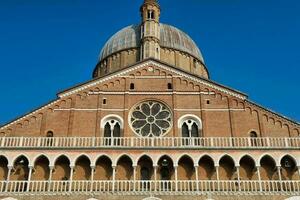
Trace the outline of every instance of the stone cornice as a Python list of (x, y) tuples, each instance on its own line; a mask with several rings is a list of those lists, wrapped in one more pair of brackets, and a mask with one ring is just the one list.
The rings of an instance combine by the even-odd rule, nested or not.
[(111, 74), (104, 77), (93, 80), (76, 87), (70, 89), (58, 94), (60, 98), (66, 97), (82, 91), (89, 88), (93, 87), (106, 81), (108, 81), (115, 78), (122, 77), (131, 72), (139, 69), (142, 68), (149, 66), (157, 67), (173, 73), (177, 75), (178, 76), (186, 78), (190, 80), (214, 89), (218, 91), (243, 100), (247, 99), (247, 96), (243, 94), (225, 87), (217, 84), (207, 79), (203, 79), (192, 75), (164, 64), (158, 62), (152, 59), (148, 59), (138, 64), (124, 69)]

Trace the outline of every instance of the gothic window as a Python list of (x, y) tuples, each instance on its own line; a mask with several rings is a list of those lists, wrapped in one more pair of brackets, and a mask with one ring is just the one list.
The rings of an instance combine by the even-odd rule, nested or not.
[(182, 137), (199, 137), (199, 128), (197, 124), (194, 120), (190, 119), (189, 119), (187, 120), (183, 123), (183, 124), (181, 128), (182, 132)]
[(169, 90), (173, 89), (172, 86), (172, 84), (170, 83), (168, 83), (168, 88)]
[(185, 123), (183, 124), (181, 130), (182, 128), (182, 137), (189, 137), (189, 132), (188, 125)]
[(133, 108), (131, 112), (129, 117), (130, 119), (130, 124), (135, 133), (139, 135), (140, 136), (158, 137), (163, 135), (167, 133), (171, 128), (172, 124), (172, 115), (170, 109), (165, 105), (159, 102), (155, 101), (146, 101), (139, 104)]
[(113, 119), (112, 119), (108, 121), (107, 121), (104, 127), (104, 137), (120, 137), (121, 135), (121, 131), (120, 124), (117, 120)]
[(197, 125), (195, 124), (197, 123), (193, 123), (191, 130), (191, 137), (199, 137), (199, 130)]

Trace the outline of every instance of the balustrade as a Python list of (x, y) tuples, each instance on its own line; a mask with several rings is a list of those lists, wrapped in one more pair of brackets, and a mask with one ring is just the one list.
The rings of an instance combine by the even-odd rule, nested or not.
[(265, 194), (300, 194), (300, 181), (238, 181), (219, 181), (215, 180), (199, 181), (143, 181), (118, 180), (114, 181), (8, 181), (10, 182), (0, 181), (0, 195), (4, 195), (10, 193), (16, 194), (27, 193), (72, 193), (128, 193), (132, 192), (137, 193), (145, 193), (147, 192), (164, 194), (169, 192), (176, 193), (204, 193), (202, 194), (227, 192), (230, 193), (242, 193)]
[(113, 138), (101, 137), (55, 137), (51, 138), (47, 137), (0, 137), (0, 149), (21, 148), (93, 148), (168, 148), (188, 148), (203, 149), (207, 148), (218, 149), (256, 149), (268, 149), (272, 148), (277, 149), (300, 149), (300, 138), (291, 138), (263, 137), (259, 138), (239, 137), (204, 137), (194, 138), (172, 137), (160, 137), (156, 138), (152, 137), (117, 137)]

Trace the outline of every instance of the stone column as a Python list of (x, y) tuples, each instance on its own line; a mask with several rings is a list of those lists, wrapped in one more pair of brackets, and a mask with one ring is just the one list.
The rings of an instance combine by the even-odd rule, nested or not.
[(282, 181), (281, 170), (281, 166), (277, 166), (277, 169), (279, 181)]
[(133, 166), (133, 187), (134, 187), (133, 189), (135, 192), (136, 188), (136, 178), (137, 166)]
[(256, 166), (257, 170), (257, 172), (259, 183), (260, 191), (262, 191), (262, 185), (260, 171), (260, 166)]
[(300, 179), (300, 166), (297, 166), (298, 170), (299, 177)]
[(113, 174), (112, 179), (113, 183), (112, 181), (112, 191), (115, 191), (115, 187), (116, 173), (116, 166), (112, 166), (113, 170)]
[(175, 176), (175, 191), (178, 191), (178, 166), (174, 166)]
[[(153, 166), (154, 170), (154, 182), (155, 192), (157, 189), (157, 180), (158, 182), (157, 177), (157, 170), (158, 166)], [(299, 171), (300, 171), (300, 170), (299, 169)]]
[(282, 189), (283, 188), (282, 183), (282, 179), (281, 170), (281, 166), (277, 166), (278, 177), (279, 179), (280, 184), (279, 185), (280, 189)]
[(28, 166), (29, 170), (29, 172), (27, 182), (27, 186), (26, 191), (28, 192), (30, 188), (31, 179), (32, 175), (32, 172), (34, 167), (32, 166)]
[(90, 190), (92, 193), (93, 189), (93, 187), (94, 183), (93, 185), (94, 181), (94, 176), (95, 170), (95, 166), (91, 166), (91, 171), (90, 184), (91, 182), (90, 186)]
[(240, 177), (240, 166), (236, 166), (236, 170), (238, 182), (238, 186), (239, 192), (241, 190), (241, 186)]
[(76, 166), (70, 166), (70, 171), (69, 184), (69, 191), (73, 190), (72, 189), (72, 185), (73, 179), (74, 167)]
[(54, 166), (49, 166), (50, 170), (49, 172), (48, 185), (48, 191), (50, 191), (51, 187), (52, 178), (54, 170)]
[(9, 181), (10, 181), (11, 172), (13, 168), (13, 166), (8, 166), (8, 171), (6, 179), (5, 192), (9, 191), (8, 190)]
[(197, 165), (194, 166), (195, 172), (196, 186), (197, 191), (199, 191), (199, 179), (198, 170), (199, 166)]
[(219, 180), (220, 182), (219, 175), (219, 165), (215, 166), (215, 167), (217, 179), (217, 186), (219, 192), (220, 189), (220, 184)]

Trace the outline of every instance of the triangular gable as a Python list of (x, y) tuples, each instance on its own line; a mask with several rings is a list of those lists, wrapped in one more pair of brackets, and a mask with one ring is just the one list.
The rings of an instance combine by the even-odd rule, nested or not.
[(152, 59), (149, 59), (144, 61), (115, 72), (104, 77), (101, 77), (97, 79), (84, 83), (80, 85), (67, 90), (60, 93), (57, 95), (61, 98), (66, 97), (79, 92), (95, 86), (104, 82), (108, 81), (117, 77), (123, 76), (131, 72), (148, 66), (152, 66), (157, 67), (175, 74), (195, 82), (199, 83), (216, 90), (243, 100), (244, 100), (248, 97), (246, 95), (240, 92), (219, 84), (212, 81), (195, 75), (179, 69), (175, 67), (171, 66), (168, 65), (156, 60)]

